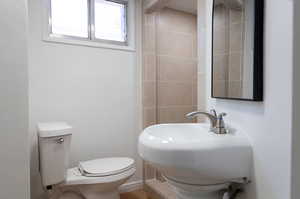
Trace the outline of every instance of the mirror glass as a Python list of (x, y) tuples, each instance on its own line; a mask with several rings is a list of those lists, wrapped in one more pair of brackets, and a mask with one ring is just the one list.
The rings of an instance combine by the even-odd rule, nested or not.
[(263, 46), (263, 9), (262, 0), (214, 0), (213, 13), (213, 34), (212, 79), (212, 97), (216, 98), (245, 100), (262, 101), (262, 66), (263, 62), (262, 58)]

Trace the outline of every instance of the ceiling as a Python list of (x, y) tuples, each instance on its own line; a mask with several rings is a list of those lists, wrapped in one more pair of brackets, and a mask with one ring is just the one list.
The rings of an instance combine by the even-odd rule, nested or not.
[(197, 0), (171, 0), (167, 3), (166, 7), (171, 8), (173, 9), (182, 11), (194, 14), (197, 14)]

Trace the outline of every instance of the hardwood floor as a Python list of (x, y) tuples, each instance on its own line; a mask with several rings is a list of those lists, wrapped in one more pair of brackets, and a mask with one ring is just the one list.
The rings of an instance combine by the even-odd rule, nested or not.
[(151, 198), (147, 196), (146, 192), (145, 192), (142, 190), (137, 190), (137, 191), (126, 193), (121, 194), (121, 195), (120, 199), (151, 199)]

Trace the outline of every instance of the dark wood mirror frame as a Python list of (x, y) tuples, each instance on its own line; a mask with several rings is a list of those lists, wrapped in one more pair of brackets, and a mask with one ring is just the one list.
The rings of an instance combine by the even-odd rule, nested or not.
[(214, 10), (215, 0), (213, 0), (212, 29), (212, 54), (211, 59), (212, 57), (211, 72), (211, 96), (212, 98), (221, 99), (236, 100), (249, 101), (263, 101), (263, 76), (264, 68), (263, 70), (264, 54), (264, 0), (254, 0), (254, 18), (255, 16), (254, 23), (254, 39), (253, 74), (253, 98), (238, 98), (222, 97), (218, 97), (213, 95), (213, 81), (214, 79), (213, 74), (214, 74), (213, 70), (214, 48), (213, 49), (214, 43), (214, 24), (213, 26), (214, 20)]

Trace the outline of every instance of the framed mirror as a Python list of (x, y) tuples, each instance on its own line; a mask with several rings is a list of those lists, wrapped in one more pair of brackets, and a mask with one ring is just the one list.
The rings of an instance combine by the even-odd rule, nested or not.
[(263, 32), (264, 0), (214, 0), (213, 5), (212, 58), (212, 97), (215, 98), (239, 100), (258, 101), (263, 101)]

